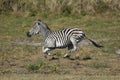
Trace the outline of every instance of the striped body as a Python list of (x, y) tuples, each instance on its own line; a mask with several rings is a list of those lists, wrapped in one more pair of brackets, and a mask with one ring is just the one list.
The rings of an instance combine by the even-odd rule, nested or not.
[(33, 35), (38, 34), (40, 34), (42, 36), (44, 43), (42, 50), (46, 58), (47, 54), (48, 56), (48, 51), (52, 50), (56, 48), (63, 48), (67, 47), (68, 49), (68, 53), (67, 53), (63, 56), (65, 57), (69, 56), (71, 52), (77, 50), (78, 48), (78, 44), (83, 38), (87, 38), (90, 42), (92, 42), (93, 45), (97, 47), (104, 47), (102, 46), (97, 44), (92, 40), (85, 36), (85, 34), (78, 28), (66, 28), (61, 30), (55, 31), (51, 31), (49, 27), (45, 24), (39, 20), (37, 20), (30, 30), (27, 32), (27, 36), (30, 37)]
[(78, 41), (76, 42), (78, 42), (82, 40), (83, 39), (85, 35), (84, 34), (80, 29), (76, 28), (66, 28), (64, 29), (52, 32), (45, 40), (45, 45), (44, 43), (45, 47), (54, 48), (63, 48), (67, 47), (67, 46), (72, 44), (71, 40), (69, 39), (74, 38)]

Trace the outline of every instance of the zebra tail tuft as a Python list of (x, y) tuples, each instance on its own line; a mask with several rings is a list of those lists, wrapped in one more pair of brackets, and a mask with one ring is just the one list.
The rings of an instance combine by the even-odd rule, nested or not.
[(93, 45), (99, 48), (105, 47), (103, 46), (98, 44), (94, 41), (90, 39), (84, 34), (85, 37), (91, 42), (92, 42)]
[(99, 48), (105, 47), (103, 46), (98, 44), (92, 40), (91, 39), (87, 39), (91, 42), (92, 42), (93, 45)]

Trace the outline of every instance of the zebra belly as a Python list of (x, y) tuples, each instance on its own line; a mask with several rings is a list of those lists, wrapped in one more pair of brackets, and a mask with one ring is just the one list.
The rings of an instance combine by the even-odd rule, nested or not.
[(67, 47), (68, 43), (67, 41), (56, 41), (56, 47), (59, 48), (63, 48)]

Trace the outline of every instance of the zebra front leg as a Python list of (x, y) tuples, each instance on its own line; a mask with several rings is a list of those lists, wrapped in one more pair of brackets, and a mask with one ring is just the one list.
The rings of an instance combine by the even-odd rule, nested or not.
[(51, 49), (44, 47), (42, 48), (44, 55), (44, 57), (46, 58), (48, 57), (46, 56), (51, 54), (47, 54), (49, 53), (47, 52), (51, 50)]

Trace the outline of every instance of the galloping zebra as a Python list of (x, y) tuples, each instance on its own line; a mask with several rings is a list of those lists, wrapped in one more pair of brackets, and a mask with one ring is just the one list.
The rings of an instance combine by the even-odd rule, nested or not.
[(48, 51), (52, 50), (56, 48), (66, 48), (67, 46), (68, 50), (68, 53), (63, 56), (66, 57), (70, 56), (70, 54), (73, 50), (74, 51), (78, 49), (78, 43), (85, 38), (86, 38), (91, 42), (92, 42), (94, 46), (99, 47), (103, 47), (97, 44), (92, 40), (86, 37), (86, 35), (82, 32), (84, 31), (82, 31), (78, 28), (66, 28), (61, 30), (55, 31), (51, 31), (49, 27), (41, 21), (39, 20), (37, 20), (32, 27), (27, 34), (28, 37), (31, 37), (32, 35), (39, 34), (42, 36), (44, 44), (43, 49), (42, 48), (45, 57), (47, 57), (48, 53)]

